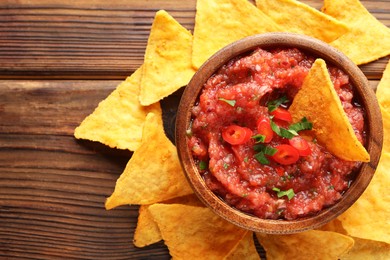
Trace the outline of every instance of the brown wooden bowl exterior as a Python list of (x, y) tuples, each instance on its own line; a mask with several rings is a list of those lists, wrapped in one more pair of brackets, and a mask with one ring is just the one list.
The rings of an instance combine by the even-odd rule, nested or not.
[[(189, 83), (184, 92), (179, 105), (176, 121), (176, 131), (175, 135), (177, 148), (182, 167), (191, 186), (200, 199), (217, 214), (227, 220), (243, 228), (258, 232), (273, 234), (288, 234), (316, 228), (332, 220), (349, 208), (362, 194), (372, 179), (380, 157), (383, 139), (383, 131), (381, 114), (376, 97), (365, 76), (356, 65), (343, 54), (332, 47), (318, 40), (306, 36), (288, 33), (268, 33), (251, 36), (231, 44), (213, 55), (197, 72)], [(233, 58), (252, 50), (257, 47), (267, 48), (276, 47), (295, 47), (307, 53), (331, 63), (344, 70), (357, 90), (362, 106), (366, 109), (367, 139), (366, 148), (371, 157), (371, 162), (363, 164), (355, 180), (343, 196), (342, 200), (330, 207), (323, 210), (316, 215), (295, 220), (274, 220), (262, 219), (242, 212), (230, 206), (208, 189), (194, 162), (191, 152), (188, 147), (187, 142), (186, 130), (188, 129), (191, 116), (190, 110), (194, 105), (205, 82), (223, 65)]]

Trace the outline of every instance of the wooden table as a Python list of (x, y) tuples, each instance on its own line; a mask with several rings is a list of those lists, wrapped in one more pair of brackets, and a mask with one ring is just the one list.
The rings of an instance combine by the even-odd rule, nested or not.
[[(130, 152), (115, 150), (96, 143), (76, 140), (73, 136), (73, 129), (115, 88), (117, 84), (141, 65), (150, 28), (155, 12), (164, 8), (188, 29), (192, 30), (194, 26), (195, 0), (188, 1), (84, 0), (73, 1), (53, 0), (0, 0), (0, 258), (47, 259), (59, 258), (76, 259), (170, 259), (168, 251), (162, 242), (143, 249), (133, 247), (132, 240), (138, 212), (137, 206), (125, 206), (109, 211), (104, 210), (104, 199), (111, 194), (117, 179), (131, 156)], [(390, 1), (386, 0), (362, 1), (371, 13), (386, 25), (390, 27)], [(388, 58), (384, 58), (376, 62), (361, 67), (375, 89)], [(318, 9), (323, 1), (305, 1)]]

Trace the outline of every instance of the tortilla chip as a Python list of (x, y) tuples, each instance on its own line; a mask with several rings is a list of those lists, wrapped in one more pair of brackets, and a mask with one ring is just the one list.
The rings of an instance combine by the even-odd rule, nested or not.
[(355, 243), (351, 250), (340, 258), (342, 260), (386, 260), (390, 259), (390, 244), (382, 242), (356, 238), (352, 238), (355, 240)]
[(158, 227), (148, 209), (150, 205), (141, 205), (139, 209), (139, 213), (138, 220), (134, 235), (133, 244), (137, 247), (144, 247), (158, 242), (162, 239), (161, 234)]
[(229, 255), (224, 259), (229, 260), (243, 260), (241, 259), (250, 260), (259, 260), (261, 259), (259, 255), (255, 246), (253, 236), (253, 232), (249, 231), (247, 231), (247, 233), (240, 241), (236, 247), (233, 251), (231, 251)]
[(390, 153), (390, 112), (388, 109), (384, 109), (382, 105), (380, 105), (381, 112), (382, 116), (383, 126), (383, 142), (382, 153), (387, 152), (385, 153)]
[(162, 123), (161, 117), (151, 113), (147, 115), (143, 131), (142, 141), (140, 146), (133, 154), (124, 171), (117, 181), (114, 192), (106, 201), (106, 209), (111, 209), (119, 205), (132, 204), (137, 204), (141, 205), (154, 203), (193, 193), (182, 171), (175, 146), (169, 140), (165, 135)]
[(388, 188), (390, 185), (390, 175), (388, 172), (390, 168), (390, 153), (384, 152), (382, 155), (373, 178), (365, 191), (359, 199), (346, 211), (337, 218), (342, 222), (343, 227), (350, 236), (366, 239), (368, 239), (390, 243), (390, 196), (388, 196)]
[(256, 0), (257, 7), (267, 15), (286, 31), (310, 36), (329, 43), (335, 40), (350, 30), (347, 25), (303, 3), (293, 0)]
[(141, 67), (129, 77), (117, 86), (117, 87), (105, 100), (101, 101), (95, 111), (83, 120), (83, 121), (75, 130), (74, 134), (76, 138), (100, 142), (112, 148), (127, 149), (134, 151), (140, 146), (142, 135), (142, 130), (146, 116), (150, 111), (161, 116), (161, 109), (159, 103), (146, 107), (141, 106), (138, 99), (139, 93), (139, 85), (141, 77)]
[(192, 66), (191, 56), (192, 54), (192, 36), (190, 32), (183, 27), (172, 17), (166, 11), (160, 10), (156, 14), (151, 30), (146, 49), (143, 70), (143, 74), (141, 82), (140, 101), (142, 105), (149, 105), (154, 103), (171, 94), (188, 83), (195, 72)]
[(256, 233), (259, 243), (265, 248), (267, 259), (319, 259), (323, 260), (328, 259), (337, 259), (343, 255), (351, 249), (354, 243), (353, 239), (347, 236), (335, 232), (316, 230), (311, 230), (300, 233), (288, 235), (271, 235)]
[(215, 214), (209, 208), (191, 206), (176, 204), (154, 204), (148, 208), (157, 223), (164, 241), (168, 248), (169, 252), (173, 259), (206, 259), (222, 259), (230, 253), (236, 246), (242, 238), (246, 235), (247, 231), (240, 228), (226, 221)]
[(390, 61), (389, 61), (383, 73), (383, 75), (377, 87), (376, 94), (378, 101), (383, 108), (389, 113), (390, 113)]
[(211, 56), (216, 52), (227, 45), (244, 37), (260, 33), (282, 31), (279, 26), (251, 3), (246, 0), (198, 0), (196, 8), (197, 9), (195, 21), (193, 47), (192, 62), (194, 67), (198, 68)]
[[(136, 247), (142, 247), (150, 245), (158, 242), (162, 239), (160, 231), (156, 223), (153, 218), (148, 209), (150, 205), (141, 205), (139, 212), (138, 220), (136, 229), (134, 234), (134, 238), (133, 242)], [(205, 205), (193, 194), (191, 194), (186, 196), (174, 198), (170, 200), (161, 203), (168, 204), (181, 204), (202, 207)]]
[(349, 121), (344, 111), (340, 100), (333, 86), (324, 60), (317, 59), (305, 79), (301, 88), (295, 97), (289, 109), (295, 123), (305, 117), (313, 123), (313, 132), (319, 143), (323, 145), (332, 153), (343, 160), (368, 162), (371, 158), (363, 145), (359, 142)]
[(367, 63), (373, 61), (390, 54), (390, 29), (379, 21), (357, 0), (324, 0), (323, 12), (347, 24), (350, 28), (350, 32), (345, 34), (335, 41), (329, 44), (341, 51), (349, 57), (352, 61), (358, 65)]

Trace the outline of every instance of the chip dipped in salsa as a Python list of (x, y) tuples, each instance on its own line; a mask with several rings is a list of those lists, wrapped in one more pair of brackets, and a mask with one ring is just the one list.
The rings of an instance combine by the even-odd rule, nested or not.
[[(187, 132), (189, 145), (195, 162), (208, 187), (228, 204), (244, 212), (266, 219), (284, 219), (291, 220), (315, 214), (339, 201), (353, 180), (361, 165), (359, 161), (347, 161), (335, 156), (319, 143), (311, 133), (313, 123), (305, 117), (294, 123), (288, 109), (302, 85), (316, 58), (295, 48), (284, 48), (264, 49), (258, 48), (250, 53), (234, 58), (221, 67), (204, 85), (200, 95), (192, 110), (191, 124)], [(327, 64), (330, 77), (345, 112), (359, 141), (364, 145), (366, 141), (364, 118), (365, 111), (361, 106), (347, 75), (337, 67)]]

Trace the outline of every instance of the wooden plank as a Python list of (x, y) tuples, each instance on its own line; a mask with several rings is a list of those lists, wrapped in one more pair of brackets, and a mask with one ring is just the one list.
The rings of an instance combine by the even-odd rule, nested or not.
[[(44, 0), (28, 1), (2, 0), (0, 4), (0, 78), (18, 79), (23, 78), (44, 78), (103, 79), (122, 79), (140, 66), (143, 61), (143, 57), (151, 24), (155, 13), (159, 9), (167, 9), (186, 29), (193, 30), (196, 0), (182, 1), (171, 1), (155, 0), (146, 2), (134, 0), (125, 0), (113, 1), (97, 0), (72, 2), (57, 0)], [(371, 13), (386, 25), (390, 27), (390, 6), (388, 1), (368, 1), (361, 1)], [(378, 79), (386, 64), (387, 57), (378, 61), (361, 67), (369, 78)], [(320, 8), (323, 2), (319, 0), (302, 0), (315, 8)]]
[[(117, 179), (122, 172), (131, 156), (132, 152), (108, 148), (100, 143), (76, 140), (73, 136), (73, 130), (117, 85), (119, 81), (30, 81), (2, 80), (0, 86), (0, 258), (28, 258), (51, 259), (56, 258), (79, 259), (169, 259), (169, 254), (165, 245), (161, 242), (143, 249), (135, 248), (132, 241), (138, 215), (138, 206), (123, 206), (107, 212), (104, 207), (105, 199), (112, 193)], [(172, 137), (175, 110), (180, 96), (180, 92), (162, 103), (166, 132)]]

